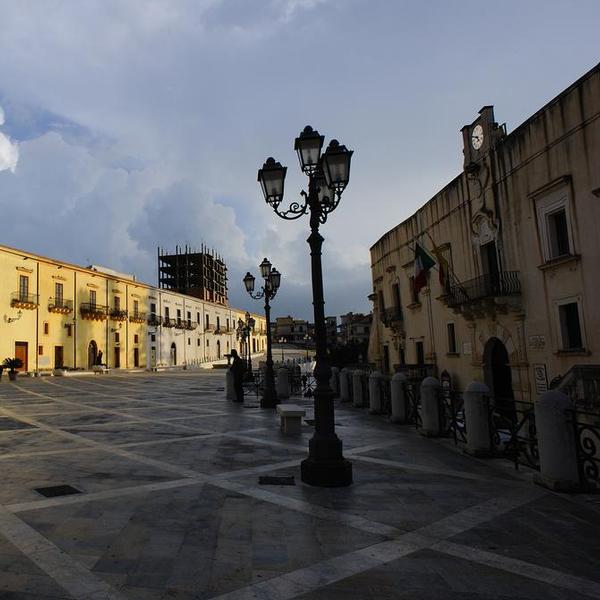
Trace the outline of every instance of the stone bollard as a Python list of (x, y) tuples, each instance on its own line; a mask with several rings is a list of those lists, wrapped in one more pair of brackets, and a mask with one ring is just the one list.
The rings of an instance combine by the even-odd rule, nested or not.
[(234, 385), (234, 377), (233, 372), (227, 369), (226, 373), (225, 390), (226, 399), (229, 400), (235, 401), (236, 397)]
[(487, 385), (477, 381), (471, 381), (463, 394), (464, 402), (465, 423), (467, 442), (466, 452), (474, 456), (487, 456), (491, 455), (492, 445), (490, 426), (490, 399), (489, 397), (490, 391)]
[(342, 402), (349, 402), (351, 398), (350, 393), (350, 384), (351, 372), (346, 368), (342, 368), (340, 372), (340, 398)]
[(330, 386), (334, 394), (334, 398), (340, 398), (340, 370), (336, 367), (334, 365), (331, 369)]
[(426, 377), (422, 382), (420, 387), (421, 401), (421, 409), (422, 425), (420, 432), (423, 436), (434, 437), (440, 435), (441, 429), (439, 403), (439, 398), (440, 384), (439, 380), (433, 377)]
[(353, 400), (353, 406), (358, 407), (362, 407), (365, 403), (363, 381), (365, 374), (362, 370), (358, 369), (352, 372), (352, 378)]
[(286, 399), (290, 398), (290, 371), (286, 368), (281, 367), (277, 372), (276, 385), (276, 390), (277, 396), (279, 400)]
[(382, 411), (382, 386), (385, 382), (382, 374), (378, 371), (373, 371), (369, 377), (369, 414), (380, 414)]
[(540, 464), (540, 473), (533, 476), (535, 482), (556, 491), (568, 492), (577, 491), (582, 488), (579, 475), (573, 417), (571, 411), (574, 407), (569, 397), (565, 394), (556, 390), (551, 390), (542, 394), (535, 404), (535, 418)]
[(391, 421), (394, 423), (405, 423), (407, 418), (406, 395), (406, 389), (407, 377), (402, 373), (396, 373), (391, 380), (391, 406), (392, 414)]

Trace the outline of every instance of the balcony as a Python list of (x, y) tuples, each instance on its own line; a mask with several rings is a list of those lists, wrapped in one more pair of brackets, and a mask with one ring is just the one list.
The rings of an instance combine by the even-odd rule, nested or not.
[(198, 326), (198, 323), (194, 322), (190, 320), (188, 320), (184, 322), (184, 328), (187, 330), (191, 331), (195, 330)]
[(52, 313), (65, 314), (70, 314), (73, 310), (73, 302), (70, 300), (66, 300), (62, 298), (50, 298), (48, 305), (48, 311)]
[(149, 326), (158, 326), (162, 325), (162, 318), (161, 316), (154, 313), (151, 313), (148, 317), (148, 321), (147, 321)]
[(127, 320), (128, 312), (127, 310), (123, 310), (118, 308), (113, 308), (111, 309), (110, 310), (110, 316), (111, 320), (119, 321), (123, 321)]
[(216, 325), (214, 324), (207, 324), (209, 325), (205, 325), (204, 331), (207, 332), (216, 332)]
[(468, 319), (491, 314), (497, 312), (506, 312), (509, 308), (517, 310), (520, 306), (520, 302), (514, 298), (521, 296), (521, 289), (518, 271), (502, 271), (492, 275), (484, 275), (464, 282), (451, 285), (448, 293), (444, 298), (445, 303), (456, 312), (461, 313)]
[(29, 310), (33, 310), (37, 308), (39, 304), (39, 295), (34, 295), (26, 294), (19, 292), (15, 292), (11, 294), (11, 307)]
[(165, 327), (169, 328), (173, 328), (177, 326), (177, 322), (176, 319), (172, 319), (167, 317), (163, 317), (162, 320), (162, 325)]
[(80, 306), (80, 314), (83, 319), (103, 321), (106, 320), (110, 310), (108, 306), (91, 303), (81, 303)]
[(403, 320), (403, 316), (402, 311), (400, 306), (392, 306), (394, 307), (384, 308), (381, 312), (380, 319), (385, 326), (388, 327), (395, 323), (402, 322)]
[(145, 322), (147, 317), (146, 318), (146, 313), (134, 312), (133, 314), (129, 315), (129, 321), (133, 323), (137, 323), (140, 324)]
[(186, 329), (187, 327), (187, 321), (180, 319), (182, 318), (177, 318), (175, 321), (175, 327), (178, 329)]

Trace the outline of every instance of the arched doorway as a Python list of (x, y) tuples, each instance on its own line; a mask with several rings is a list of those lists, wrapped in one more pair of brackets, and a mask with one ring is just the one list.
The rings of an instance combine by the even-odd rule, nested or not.
[(491, 394), (495, 400), (495, 404), (498, 410), (507, 414), (514, 414), (514, 395), (512, 387), (512, 377), (508, 352), (502, 341), (496, 337), (492, 337), (486, 343), (483, 354), (485, 383), (490, 389)]
[(174, 367), (177, 363), (177, 354), (176, 345), (174, 342), (171, 344), (170, 351), (170, 365)]
[(97, 344), (94, 340), (90, 340), (88, 347), (88, 369), (90, 369), (96, 364), (98, 352)]

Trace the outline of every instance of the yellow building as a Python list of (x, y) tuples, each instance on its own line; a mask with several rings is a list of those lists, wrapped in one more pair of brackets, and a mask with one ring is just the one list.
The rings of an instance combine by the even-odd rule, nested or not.
[[(244, 311), (153, 287), (136, 280), (134, 276), (95, 266), (85, 268), (0, 245), (0, 279), (3, 283), (0, 299), (0, 357), (19, 357), (23, 362), (22, 371), (39, 373), (56, 369), (89, 369), (96, 363), (105, 364), (108, 368), (127, 369), (200, 365), (221, 359), (234, 348), (240, 349), (240, 342), (236, 336), (237, 321), (244, 318)], [(265, 349), (265, 317), (253, 315), (257, 323), (253, 344), (255, 352)]]

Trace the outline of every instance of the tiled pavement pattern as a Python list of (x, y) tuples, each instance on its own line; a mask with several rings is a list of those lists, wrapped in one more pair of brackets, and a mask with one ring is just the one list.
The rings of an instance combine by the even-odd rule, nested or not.
[[(478, 460), (458, 453), (449, 442), (422, 438), (411, 428), (395, 426), (363, 410), (338, 405), (336, 419), (347, 457), (353, 461), (355, 485), (344, 489), (315, 489), (300, 483), (299, 466), (313, 428), (305, 424), (301, 436), (282, 436), (275, 412), (225, 402), (222, 371), (209, 371), (65, 378), (19, 379), (16, 384), (0, 381), (0, 600), (65, 598), (92, 599), (246, 599), (299, 598), (315, 600), (386, 598), (419, 599), (571, 599), (600, 598), (600, 504), (595, 496), (563, 497), (532, 485), (529, 474), (516, 474), (503, 462)], [(45, 499), (34, 488), (69, 483), (84, 493)], [(260, 474), (296, 475), (296, 486), (259, 486)], [(311, 400), (296, 399), (307, 406), (307, 418), (312, 418)]]

